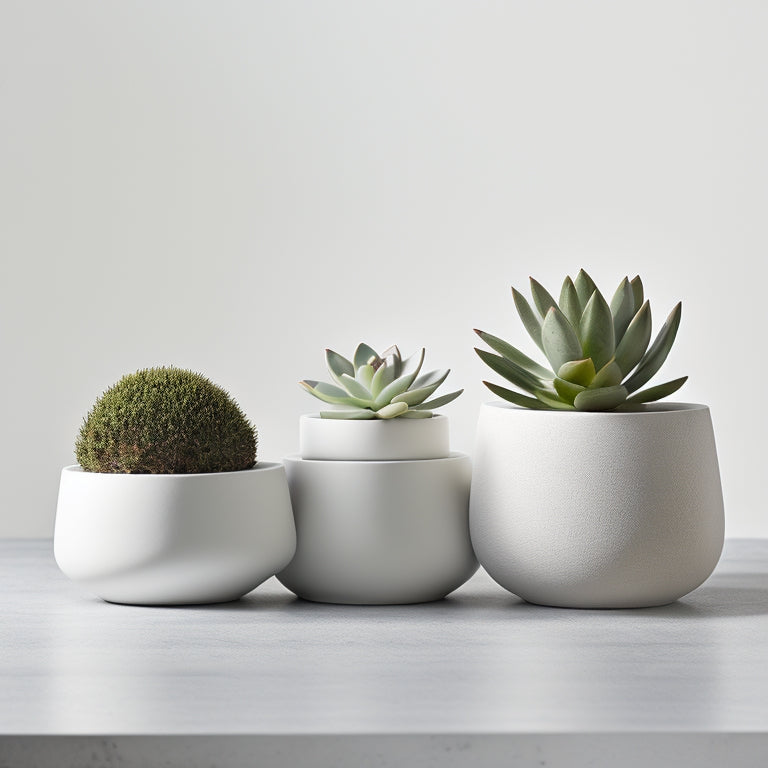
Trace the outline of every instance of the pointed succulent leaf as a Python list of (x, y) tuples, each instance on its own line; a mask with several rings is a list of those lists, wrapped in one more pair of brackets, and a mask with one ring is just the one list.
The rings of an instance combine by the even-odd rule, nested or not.
[(512, 286), (513, 299), (517, 310), (523, 324), (529, 334), (538, 347), (543, 350), (541, 334), (541, 323), (535, 312), (530, 306), (525, 297)]
[(356, 380), (370, 392), (370, 389), (375, 371), (371, 364), (365, 364), (357, 368), (355, 375)]
[(540, 391), (534, 393), (537, 399), (550, 409), (555, 410), (574, 410), (574, 406), (569, 402), (560, 398), (559, 394)]
[(401, 363), (400, 377), (410, 376), (409, 387), (411, 385), (418, 375), (422, 367), (425, 355), (425, 349), (423, 348), (417, 353), (415, 353)]
[(518, 406), (534, 410), (551, 410), (540, 401), (517, 392), (487, 381), (483, 381), (483, 384), (492, 392), (499, 397)]
[(574, 282), (575, 287), (579, 300), (582, 314), (589, 300), (596, 289), (595, 283), (585, 270), (581, 269), (578, 274)]
[(402, 361), (400, 350), (396, 345), (393, 345), (382, 353), (382, 357), (393, 370), (393, 378), (397, 378), (401, 375)]
[(564, 400), (572, 404), (576, 396), (581, 392), (585, 390), (585, 387), (566, 380), (556, 377), (553, 382), (557, 394)]
[(385, 360), (375, 372), (371, 384), (370, 390), (374, 398), (378, 397), (382, 390), (393, 381), (395, 377), (394, 368)]
[(329, 371), (334, 379), (339, 383), (341, 375), (345, 373), (350, 376), (354, 376), (355, 371), (352, 363), (341, 355), (330, 349), (326, 349), (326, 363)]
[(432, 411), (428, 410), (417, 410), (408, 408), (410, 409), (406, 412), (401, 414), (399, 418), (416, 419), (431, 418), (433, 415)]
[(657, 401), (670, 395), (677, 391), (686, 382), (688, 377), (686, 376), (661, 384), (654, 386), (636, 393), (628, 398), (628, 402), (635, 403), (644, 403)]
[(475, 348), (476, 352), (481, 359), (485, 363), (497, 373), (509, 381), (527, 392), (532, 393), (543, 386), (540, 380), (512, 361), (500, 356), (481, 349)]
[(678, 303), (673, 309), (667, 318), (662, 328), (648, 351), (644, 355), (632, 376), (624, 384), (630, 393), (639, 389), (656, 374), (665, 361), (674, 342), (681, 319), (682, 304)]
[(624, 386), (617, 385), (596, 389), (587, 389), (577, 395), (574, 401), (574, 405), (578, 411), (605, 411), (612, 410), (626, 401), (628, 392)]
[(579, 299), (573, 282), (568, 275), (564, 281), (561, 289), (559, 305), (563, 313), (569, 321), (578, 335), (578, 333), (582, 311)]
[(439, 386), (439, 384), (433, 384), (421, 388), (408, 390), (391, 398), (391, 402), (404, 402), (410, 407), (416, 406), (425, 401)]
[(412, 385), (412, 388), (420, 388), (434, 384), (438, 385), (438, 386), (444, 382), (450, 372), (450, 369), (438, 369), (426, 373), (416, 378)]
[(486, 332), (475, 329), (475, 333), (493, 349), (504, 357), (518, 365), (536, 377), (546, 380), (552, 380), (552, 373), (535, 361), (513, 346), (502, 339)]
[(358, 399), (349, 395), (345, 390), (330, 384), (323, 382), (303, 381), (299, 384), (311, 394), (321, 400), (330, 404), (345, 405), (350, 405), (362, 408), (368, 408), (372, 405), (372, 401)]
[(594, 389), (610, 387), (621, 384), (623, 377), (623, 373), (621, 369), (617, 364), (613, 358), (597, 372), (593, 380), (588, 388)]
[(613, 318), (615, 343), (618, 344), (622, 338), (635, 314), (634, 303), (635, 299), (633, 290), (628, 278), (625, 277), (617, 289), (612, 299), (610, 307)]
[(368, 389), (354, 378), (345, 373), (340, 376), (340, 381), (349, 394), (350, 395), (361, 400), (372, 400), (372, 395)]
[(642, 358), (646, 351), (651, 337), (652, 323), (651, 312), (649, 302), (646, 301), (630, 323), (623, 337), (617, 346), (614, 360), (626, 377)]
[(427, 410), (433, 410), (444, 406), (456, 399), (462, 394), (463, 389), (446, 394), (410, 407), (414, 411)]
[(603, 367), (613, 356), (615, 351), (613, 319), (610, 308), (599, 290), (595, 289), (584, 310), (581, 321), (581, 342), (583, 354), (578, 357), (591, 357), (597, 370)]
[(582, 358), (582, 346), (575, 331), (563, 313), (556, 305), (549, 309), (542, 325), (542, 342), (544, 351), (554, 371), (558, 371), (564, 363)]
[(414, 381), (416, 370), (405, 374), (396, 379), (383, 388), (375, 398), (374, 404), (374, 408), (378, 409), (390, 402), (397, 396), (407, 391)]
[(636, 314), (640, 309), (644, 302), (644, 290), (641, 278), (637, 274), (630, 282), (633, 291), (634, 299), (634, 309)]
[(557, 305), (556, 301), (546, 289), (537, 281), (532, 277), (530, 277), (530, 286), (535, 305), (542, 319), (546, 316), (550, 308)]
[(369, 409), (355, 409), (353, 410), (344, 410), (322, 411), (320, 413), (321, 418), (328, 419), (340, 419), (344, 420), (359, 419), (372, 419), (376, 418), (376, 413)]
[(374, 360), (378, 360), (380, 359), (377, 352), (370, 346), (364, 343), (360, 343), (355, 351), (353, 361), (355, 369), (358, 369), (370, 363)]
[(596, 374), (594, 364), (590, 357), (585, 359), (570, 361), (563, 364), (558, 370), (558, 377), (566, 380), (572, 383), (586, 387), (592, 382)]
[(408, 404), (401, 402), (397, 403), (390, 403), (379, 409), (376, 413), (376, 417), (380, 419), (389, 419), (398, 417), (408, 411)]

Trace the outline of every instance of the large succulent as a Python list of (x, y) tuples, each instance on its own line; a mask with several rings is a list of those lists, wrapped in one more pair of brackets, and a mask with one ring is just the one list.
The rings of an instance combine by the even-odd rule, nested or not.
[(436, 370), (420, 375), (425, 353), (424, 349), (403, 360), (398, 347), (392, 346), (380, 355), (369, 345), (361, 343), (356, 349), (352, 362), (330, 349), (326, 349), (326, 361), (329, 372), (336, 384), (307, 380), (300, 381), (300, 385), (317, 398), (337, 408), (319, 413), (323, 418), (356, 419), (430, 418), (433, 410), (449, 403), (461, 394), (462, 390), (427, 400), (445, 380), (451, 370)]
[(495, 395), (525, 408), (589, 411), (606, 411), (659, 400), (678, 390), (688, 378), (683, 377), (639, 391), (660, 369), (672, 347), (681, 318), (681, 302), (673, 308), (651, 347), (651, 312), (640, 277), (622, 279), (609, 305), (588, 274), (582, 269), (575, 280), (565, 277), (558, 303), (536, 279), (530, 279), (535, 311), (522, 294), (512, 287), (515, 305), (526, 330), (546, 356), (553, 370), (545, 368), (502, 339), (479, 330), (475, 331), (497, 354), (476, 348), (479, 357), (496, 372), (528, 395), (488, 382), (483, 382)]

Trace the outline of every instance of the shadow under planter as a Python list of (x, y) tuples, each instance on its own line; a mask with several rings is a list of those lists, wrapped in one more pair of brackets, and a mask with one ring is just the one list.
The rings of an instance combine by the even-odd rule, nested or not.
[[(468, 505), (472, 463), (467, 455), (453, 452), (442, 458), (388, 461), (313, 460), (294, 456), (285, 460), (297, 532), (297, 547), (294, 559), (277, 577), (287, 588), (306, 600), (350, 604), (404, 604), (440, 600), (466, 581), (479, 568), (469, 538)], [(400, 428), (394, 424), (370, 425), (377, 430)]]
[(478, 425), (470, 506), (471, 538), (480, 563), (499, 584), (530, 603), (579, 608), (623, 608), (657, 606), (673, 602), (702, 584), (716, 566), (723, 546), (724, 524), (722, 491), (710, 412), (705, 405), (665, 402), (629, 412), (576, 412), (534, 411), (498, 403), (483, 404)]
[(295, 532), (284, 466), (260, 461), (254, 468), (239, 471), (198, 474), (120, 474), (85, 472), (77, 464), (62, 470), (54, 538), (54, 553), (58, 566), (68, 577), (109, 602), (144, 605), (173, 605), (224, 602), (240, 598), (288, 564), (295, 548)]

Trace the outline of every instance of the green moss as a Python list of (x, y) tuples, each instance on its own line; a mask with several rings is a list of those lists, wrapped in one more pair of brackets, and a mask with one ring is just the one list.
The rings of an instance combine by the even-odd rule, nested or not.
[(257, 433), (233, 399), (222, 389), (200, 374), (172, 367), (144, 369), (125, 376), (99, 398), (83, 423), (75, 447), (77, 461), (86, 471), (116, 473), (203, 473), (242, 470), (253, 466), (256, 461)]

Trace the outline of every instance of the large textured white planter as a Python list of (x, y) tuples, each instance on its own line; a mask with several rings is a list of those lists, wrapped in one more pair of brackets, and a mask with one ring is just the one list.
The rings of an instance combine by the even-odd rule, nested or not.
[(447, 458), (405, 461), (320, 461), (291, 457), (285, 460), (298, 536), (296, 556), (277, 578), (299, 596), (312, 601), (354, 604), (402, 604), (439, 600), (465, 582), (478, 568), (469, 537), (468, 506), (471, 472), (469, 456), (454, 453)]
[(470, 506), (471, 537), (479, 561), (499, 584), (529, 602), (555, 606), (591, 608), (641, 607), (668, 604), (693, 590), (709, 576), (720, 557), (724, 532), (723, 502), (716, 449), (709, 409), (701, 404), (662, 403), (636, 412), (589, 413), (533, 411), (491, 402), (482, 406), (478, 427)]
[(449, 425), (447, 417), (438, 414), (426, 419), (407, 419), (403, 418), (360, 420), (324, 419), (317, 414), (308, 414), (300, 418), (300, 450), (302, 458), (318, 460), (377, 461), (445, 458), (449, 455)]
[(235, 472), (180, 475), (146, 474), (114, 474), (85, 472), (77, 465), (62, 470), (54, 536), (54, 551), (57, 564), (68, 577), (109, 602), (148, 605), (191, 604), (230, 601), (243, 596), (288, 564), (295, 550), (295, 531), (284, 467), (275, 463), (260, 463), (252, 469)]

